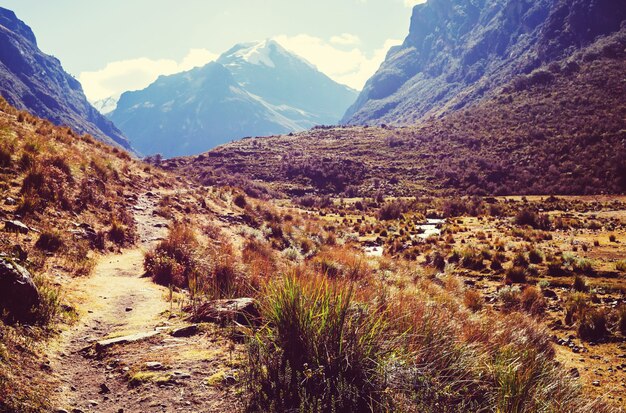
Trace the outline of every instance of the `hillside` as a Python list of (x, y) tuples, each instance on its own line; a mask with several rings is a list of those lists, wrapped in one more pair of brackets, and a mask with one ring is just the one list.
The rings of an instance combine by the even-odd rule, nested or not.
[(196, 154), (234, 139), (250, 136), (259, 136), (305, 130), (316, 125), (337, 123), (345, 109), (356, 97), (356, 92), (331, 80), (305, 61), (281, 47), (278, 43), (270, 40), (263, 42), (237, 45), (222, 55), (217, 61), (184, 73), (161, 77), (144, 90), (123, 93), (116, 108), (109, 116), (130, 138), (134, 147), (142, 154), (149, 155), (159, 153), (167, 157)]
[(200, 156), (171, 160), (165, 165), (206, 182), (213, 180), (216, 174), (240, 174), (248, 178), (271, 183), (276, 189), (292, 194), (321, 193), (409, 195), (452, 192), (463, 194), (549, 194), (620, 193), (626, 191), (626, 104), (623, 98), (626, 94), (626, 83), (622, 80), (626, 69), (626, 29), (612, 35), (601, 38), (592, 45), (574, 53), (566, 59), (539, 68), (527, 75), (520, 75), (498, 90), (493, 96), (445, 117), (414, 126), (398, 128), (346, 127), (316, 129), (295, 135), (243, 140), (225, 145)]
[(0, 67), (0, 94), (12, 105), (21, 110), (26, 110), (38, 116), (49, 120), (56, 125), (66, 125), (81, 133), (88, 133), (97, 139), (130, 150), (130, 144), (126, 138), (111, 121), (107, 119), (88, 103), (80, 84), (76, 79), (64, 71), (59, 60), (39, 50), (35, 36), (30, 28), (11, 11), (0, 7)]
[(501, 86), (511, 81), (516, 76), (527, 74), (540, 67), (565, 58), (573, 52), (592, 43), (599, 36), (616, 32), (626, 17), (626, 3), (609, 0), (590, 1), (582, 0), (430, 0), (414, 7), (408, 35), (402, 45), (391, 49), (381, 67), (367, 83), (354, 105), (346, 112), (343, 122), (350, 124), (378, 124), (407, 125), (432, 117), (436, 117), (476, 103), (484, 97), (494, 97)]

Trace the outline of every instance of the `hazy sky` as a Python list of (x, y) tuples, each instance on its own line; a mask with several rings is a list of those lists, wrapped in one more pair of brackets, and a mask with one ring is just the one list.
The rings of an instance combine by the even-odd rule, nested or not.
[(389, 47), (401, 43), (408, 32), (412, 6), (425, 0), (180, 0), (176, 1), (166, 0), (0, 0), (0, 5), (12, 10), (33, 29), (42, 50), (59, 58), (67, 71), (79, 79), (91, 101), (117, 94), (123, 91), (144, 88), (160, 74), (171, 74), (205, 64), (237, 43), (274, 38), (287, 48), (303, 56), (332, 78), (359, 90), (381, 63)]

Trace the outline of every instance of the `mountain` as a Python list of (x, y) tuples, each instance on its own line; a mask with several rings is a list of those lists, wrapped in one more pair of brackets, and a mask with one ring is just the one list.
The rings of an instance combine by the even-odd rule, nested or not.
[(187, 155), (201, 152), (234, 139), (250, 136), (269, 135), (305, 130), (316, 125), (337, 123), (345, 110), (356, 97), (356, 91), (333, 81), (304, 60), (285, 49), (273, 40), (237, 45), (219, 57), (217, 61), (184, 73), (160, 77), (146, 89), (122, 94), (116, 108), (109, 116), (131, 140), (135, 148), (143, 154), (160, 153), (166, 157)]
[(39, 50), (34, 32), (11, 11), (0, 7), (0, 89), (0, 94), (12, 105), (21, 110), (26, 110), (40, 117), (48, 119), (57, 125), (67, 125), (81, 133), (88, 133), (99, 140), (131, 150), (130, 143), (118, 128), (89, 104), (78, 81), (64, 71), (58, 59), (45, 54)]
[(106, 115), (112, 112), (116, 109), (119, 98), (113, 96), (92, 102), (92, 104), (101, 114)]
[[(597, 194), (626, 192), (626, 84), (626, 23), (621, 29), (607, 36), (602, 36), (586, 47), (574, 47), (561, 59), (539, 67), (527, 75), (519, 75), (471, 105), (410, 126), (392, 127), (347, 126), (332, 128), (319, 128), (289, 136), (247, 139), (221, 146), (199, 156), (169, 160), (162, 166), (179, 171), (204, 183), (219, 181), (221, 176), (237, 176), (240, 181), (246, 180), (267, 182), (275, 189), (292, 195), (313, 194), (342, 194), (347, 197), (383, 194), (402, 196), (449, 193), (467, 195), (548, 194)], [(552, 33), (560, 37), (570, 25), (566, 19)]]
[[(288, 106), (306, 112), (312, 116), (315, 124), (334, 124), (338, 122), (346, 108), (356, 100), (356, 91), (345, 86), (338, 84), (327, 76), (319, 71), (307, 61), (283, 48), (280, 44), (272, 40), (267, 40), (262, 42), (242, 44), (237, 45), (219, 57), (217, 62), (222, 64), (232, 73), (235, 80), (249, 92), (276, 106)], [(309, 119), (303, 119), (304, 124), (310, 123)]]
[(414, 7), (408, 35), (402, 45), (392, 48), (380, 68), (368, 82), (356, 101), (345, 114), (343, 122), (351, 124), (385, 123), (399, 125), (413, 123), (423, 119), (453, 111), (474, 103), (519, 75), (525, 74), (569, 55), (574, 51), (593, 42), (598, 36), (615, 32), (626, 16), (626, 3), (622, 1), (602, 0), (430, 0)]

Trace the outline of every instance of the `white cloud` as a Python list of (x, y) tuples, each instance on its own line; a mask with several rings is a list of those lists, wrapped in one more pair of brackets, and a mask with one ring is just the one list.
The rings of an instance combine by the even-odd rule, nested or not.
[(411, 7), (411, 8), (418, 4), (422, 4), (427, 2), (427, 0), (404, 0), (404, 5), (407, 7)]
[(355, 45), (360, 43), (360, 41), (359, 37), (353, 34), (347, 33), (343, 33), (343, 34), (336, 36), (332, 36), (330, 40), (331, 43), (341, 45)]
[(112, 96), (117, 97), (125, 91), (143, 89), (153, 82), (161, 75), (168, 75), (188, 70), (205, 64), (216, 59), (217, 55), (205, 49), (191, 49), (180, 63), (172, 59), (159, 59), (139, 58), (108, 63), (103, 69), (91, 72), (82, 72), (78, 77), (88, 98), (92, 101), (96, 101)]
[[(321, 71), (337, 82), (347, 85), (358, 90), (362, 89), (365, 83), (375, 72), (383, 61), (390, 47), (402, 43), (402, 40), (389, 39), (378, 49), (371, 53), (367, 54), (357, 47), (352, 47), (347, 50), (343, 47), (338, 49), (333, 43), (338, 44), (334, 39), (340, 38), (347, 39), (346, 35), (335, 36), (328, 42), (323, 39), (305, 34), (293, 36), (280, 35), (273, 38), (284, 47), (301, 56), (316, 66)], [(341, 46), (349, 45), (344, 42)]]

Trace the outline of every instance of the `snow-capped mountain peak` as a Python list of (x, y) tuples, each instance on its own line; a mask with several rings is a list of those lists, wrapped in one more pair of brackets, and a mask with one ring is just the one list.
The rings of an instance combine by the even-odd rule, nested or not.
[(276, 41), (270, 40), (265, 40), (265, 41), (248, 44), (248, 47), (244, 47), (233, 54), (234, 56), (247, 62), (248, 63), (256, 65), (263, 65), (274, 68), (275, 64), (271, 57), (272, 51), (278, 50)]

